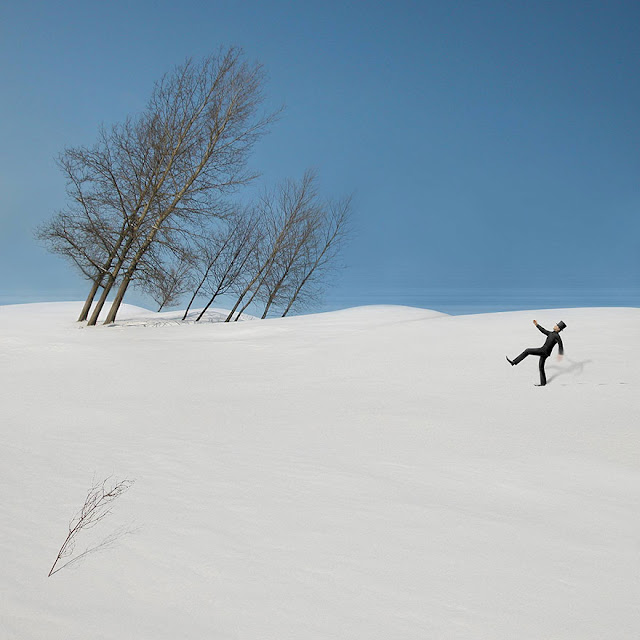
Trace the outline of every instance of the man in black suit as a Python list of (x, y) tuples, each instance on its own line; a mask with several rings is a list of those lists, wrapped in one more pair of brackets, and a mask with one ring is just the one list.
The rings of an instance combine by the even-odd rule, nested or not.
[(529, 355), (536, 355), (540, 357), (539, 363), (540, 377), (540, 384), (535, 386), (546, 386), (546, 377), (544, 367), (546, 359), (550, 356), (555, 344), (558, 344), (559, 354), (558, 356), (560, 360), (564, 353), (563, 344), (559, 334), (566, 327), (565, 323), (561, 321), (555, 325), (552, 332), (545, 329), (534, 320), (533, 321), (534, 324), (547, 338), (543, 346), (539, 348), (527, 348), (518, 356), (514, 360), (510, 360), (507, 356), (507, 360), (512, 366), (516, 365)]

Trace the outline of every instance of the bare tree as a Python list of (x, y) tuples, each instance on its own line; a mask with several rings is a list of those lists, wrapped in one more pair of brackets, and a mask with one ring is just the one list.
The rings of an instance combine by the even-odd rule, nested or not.
[[(74, 215), (83, 220), (97, 219), (100, 223), (92, 227), (96, 234), (95, 245), (106, 245), (104, 250), (87, 252), (91, 261), (68, 242), (69, 238), (56, 236), (59, 250), (65, 248), (72, 259), (78, 255), (93, 286), (81, 317), (85, 317), (100, 288), (102, 292), (88, 321), (89, 325), (95, 324), (110, 293), (118, 288), (104, 323), (114, 322), (129, 285), (135, 281), (137, 272), (166, 227), (197, 225), (202, 217), (217, 218), (225, 215), (224, 196), (255, 177), (246, 167), (248, 155), (253, 145), (275, 118), (275, 114), (261, 114), (263, 75), (260, 65), (245, 62), (241, 50), (230, 48), (199, 61), (188, 60), (158, 82), (143, 113), (109, 129), (101, 130), (97, 143), (91, 148), (68, 149), (61, 156), (60, 163), (73, 193), (72, 204)], [(107, 239), (99, 237), (100, 229), (106, 230)]]
[(192, 258), (188, 253), (182, 252), (175, 255), (171, 255), (159, 260), (154, 260), (151, 265), (142, 267), (140, 271), (144, 274), (141, 280), (141, 287), (159, 306), (157, 310), (159, 312), (166, 306), (171, 307), (179, 304), (182, 296), (192, 289), (193, 281), (193, 265)]
[[(97, 277), (102, 293), (89, 320), (89, 324), (95, 324), (111, 288), (120, 280), (119, 265), (138, 240), (142, 228), (148, 228), (151, 221), (141, 215), (153, 186), (145, 175), (158, 170), (158, 157), (153, 152), (152, 144), (154, 132), (143, 117), (136, 120), (130, 119), (109, 129), (101, 128), (97, 141), (92, 148), (83, 147), (67, 149), (60, 157), (59, 164), (65, 173), (68, 183), (76, 187), (76, 201), (97, 203), (106, 222), (101, 228), (112, 229), (113, 238), (107, 258)], [(82, 313), (89, 309), (92, 301), (91, 292)], [(99, 234), (95, 242), (104, 242)], [(80, 211), (85, 209), (84, 203)]]
[(223, 295), (238, 283), (247, 269), (253, 253), (260, 238), (259, 218), (251, 208), (247, 208), (236, 213), (226, 226), (223, 232), (212, 238), (210, 242), (202, 244), (200, 256), (200, 268), (202, 277), (183, 316), (184, 320), (195, 297), (201, 291), (208, 295), (208, 301), (195, 320), (200, 321), (208, 309), (218, 296)]
[(192, 293), (183, 321), (197, 297), (206, 295), (209, 301), (195, 320), (199, 320), (218, 296), (232, 291), (237, 298), (225, 321), (238, 320), (255, 301), (263, 303), (263, 319), (277, 310), (285, 315), (319, 297), (348, 231), (350, 199), (329, 203), (319, 199), (315, 173), (307, 170), (300, 181), (285, 181), (246, 210), (232, 215), (225, 197), (256, 177), (246, 168), (250, 150), (277, 115), (261, 113), (263, 76), (260, 65), (247, 63), (239, 49), (229, 48), (199, 61), (188, 60), (158, 81), (142, 114), (100, 131), (94, 146), (65, 149), (57, 161), (67, 180), (68, 205), (36, 233), (50, 250), (68, 259), (92, 285), (79, 319), (95, 325), (110, 295), (116, 292), (104, 322), (114, 322), (129, 286), (139, 287), (155, 299), (160, 309), (176, 303), (189, 289)]
[(282, 317), (286, 316), (296, 305), (304, 304), (310, 299), (316, 299), (320, 293), (322, 286), (326, 283), (329, 272), (337, 267), (336, 262), (340, 252), (351, 231), (350, 221), (352, 202), (351, 196), (346, 198), (328, 203), (322, 209), (324, 214), (321, 227), (317, 228), (312, 242), (306, 242), (302, 258), (293, 272), (289, 298), (286, 304)]
[(70, 522), (67, 536), (64, 541), (49, 572), (48, 577), (59, 571), (63, 568), (98, 549), (112, 542), (115, 537), (111, 536), (98, 545), (87, 549), (83, 552), (60, 566), (57, 565), (64, 559), (71, 556), (75, 549), (78, 535), (81, 531), (92, 528), (111, 513), (112, 503), (132, 486), (133, 480), (124, 480), (116, 482), (107, 477), (103, 482), (93, 484), (88, 493), (82, 507)]
[(113, 322), (128, 286), (141, 259), (154, 241), (159, 230), (171, 216), (212, 215), (219, 195), (250, 181), (254, 176), (245, 170), (248, 152), (273, 118), (269, 116), (257, 116), (257, 110), (263, 98), (261, 88), (263, 76), (260, 66), (243, 63), (239, 50), (231, 49), (196, 64), (190, 61), (163, 79), (154, 92), (148, 112), (165, 122), (163, 129), (168, 135), (160, 139), (162, 156), (166, 158), (166, 167), (153, 181), (152, 196), (147, 199), (145, 212), (152, 212), (154, 222), (128, 263), (105, 323)]
[[(224, 322), (231, 322), (235, 313), (237, 320), (254, 298), (261, 284), (261, 279), (265, 271), (270, 265), (270, 248), (266, 238), (266, 215), (263, 201), (254, 208), (256, 224), (255, 230), (250, 239), (249, 245), (243, 255), (242, 269), (237, 272), (235, 278), (230, 284), (229, 289), (236, 297), (236, 301)], [(244, 307), (237, 311), (244, 300), (248, 300)]]
[(261, 294), (266, 300), (265, 316), (285, 282), (291, 267), (291, 263), (296, 260), (303, 244), (312, 232), (317, 212), (315, 206), (317, 196), (315, 172), (307, 170), (299, 182), (288, 180), (279, 185), (275, 190), (265, 193), (259, 204), (260, 218), (263, 231), (260, 244), (255, 248), (252, 275), (241, 289), (236, 302), (228, 316), (226, 321), (233, 319), (237, 321), (253, 301)]
[(182, 317), (182, 321), (186, 320), (192, 305), (196, 299), (201, 293), (204, 286), (207, 281), (214, 266), (219, 259), (230, 239), (230, 234), (225, 231), (214, 230), (200, 242), (196, 242), (196, 248), (193, 258), (193, 269), (194, 273), (193, 284), (194, 286), (191, 297)]
[[(37, 238), (42, 241), (49, 250), (65, 257), (92, 283), (92, 288), (78, 320), (85, 320), (97, 292), (104, 282), (127, 232), (127, 219), (120, 217), (118, 208), (109, 198), (110, 183), (105, 185), (105, 158), (94, 149), (69, 149), (58, 158), (58, 165), (66, 177), (69, 204), (65, 209), (57, 213), (50, 222), (40, 226), (36, 231)], [(105, 135), (102, 130), (101, 137)]]
[(270, 268), (266, 271), (260, 292), (265, 303), (262, 319), (266, 318), (272, 305), (277, 304), (286, 298), (288, 289), (307, 252), (307, 246), (312, 242), (322, 223), (322, 210), (318, 203), (318, 196), (316, 186), (316, 176), (314, 172), (307, 171), (299, 183), (289, 181), (283, 184), (279, 193), (277, 215), (274, 221), (274, 230), (281, 229), (284, 235), (278, 251), (274, 255)]

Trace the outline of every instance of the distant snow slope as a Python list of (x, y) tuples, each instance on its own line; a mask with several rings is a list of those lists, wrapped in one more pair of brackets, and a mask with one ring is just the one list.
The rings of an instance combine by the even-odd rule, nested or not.
[[(622, 308), (549, 310), (458, 316), (402, 307), (375, 307), (260, 322), (190, 324), (166, 323), (147, 311), (125, 306), (117, 326), (86, 328), (73, 322), (81, 303), (0, 306), (1, 446), (0, 451), (0, 638), (13, 639), (328, 639), (626, 639), (640, 637), (640, 310)], [(130, 531), (102, 553), (94, 553), (47, 579), (47, 573), (93, 478), (109, 477), (135, 479), (135, 485), (114, 504), (114, 512), (78, 541), (77, 554), (117, 531)], [(531, 322), (534, 318), (547, 328), (564, 319), (565, 359), (548, 359), (549, 386), (537, 389), (537, 358), (530, 358), (514, 369), (503, 358), (544, 341)]]

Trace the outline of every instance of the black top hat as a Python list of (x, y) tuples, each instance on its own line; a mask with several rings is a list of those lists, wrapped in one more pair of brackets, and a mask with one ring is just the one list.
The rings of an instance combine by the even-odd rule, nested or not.
[(561, 332), (565, 327), (566, 329), (566, 324), (562, 321), (561, 321), (556, 324)]

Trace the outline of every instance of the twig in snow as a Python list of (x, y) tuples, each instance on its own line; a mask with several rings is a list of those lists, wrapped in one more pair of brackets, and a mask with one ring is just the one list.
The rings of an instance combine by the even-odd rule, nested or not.
[(58, 565), (62, 559), (71, 556), (75, 548), (79, 532), (84, 529), (90, 529), (111, 513), (111, 506), (114, 500), (120, 496), (131, 487), (134, 481), (126, 479), (115, 483), (109, 477), (100, 483), (95, 483), (90, 489), (82, 507), (69, 523), (69, 531), (49, 572), (48, 578), (66, 566), (93, 552), (101, 550), (111, 545), (124, 532), (120, 530), (111, 535), (98, 545), (87, 549), (81, 554), (59, 566)]

